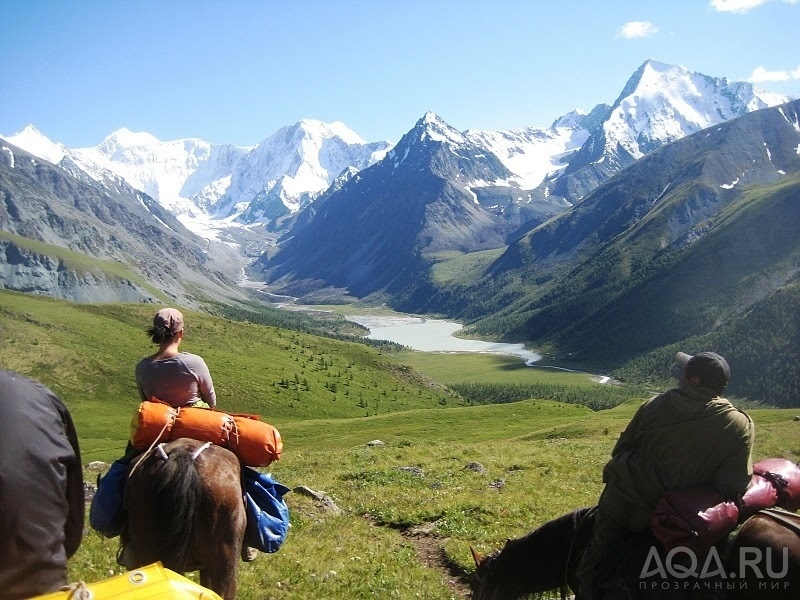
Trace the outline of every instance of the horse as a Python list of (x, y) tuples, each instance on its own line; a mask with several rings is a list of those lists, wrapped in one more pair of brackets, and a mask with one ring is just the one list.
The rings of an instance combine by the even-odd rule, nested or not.
[[(724, 593), (726, 600), (746, 600), (768, 597), (772, 600), (795, 599), (800, 597), (800, 515), (783, 511), (763, 510), (746, 520), (721, 552), (709, 552), (708, 558), (716, 557), (721, 563), (698, 563), (692, 579), (635, 579), (648, 569), (647, 574), (654, 574), (661, 566), (661, 573), (667, 573), (663, 555), (650, 563), (643, 560), (643, 547), (658, 548), (656, 538), (648, 535), (639, 538), (635, 545), (640, 551), (631, 570), (630, 558), (615, 557), (627, 565), (626, 574), (632, 576), (623, 590), (607, 594), (606, 598), (712, 598)], [(503, 548), (485, 557), (472, 550), (476, 566), (471, 583), (474, 600), (510, 600), (560, 589), (562, 598), (566, 597), (567, 589), (577, 590), (576, 572), (581, 556), (591, 540), (594, 518), (594, 507), (584, 507), (553, 519), (522, 537), (508, 540)], [(715, 579), (702, 580), (703, 573), (715, 573)]]
[(234, 600), (237, 592), (239, 560), (243, 555), (243, 543), (247, 521), (242, 488), (240, 462), (234, 453), (222, 447), (188, 438), (180, 438), (168, 443), (160, 444), (132, 461), (132, 468), (126, 487), (127, 524), (123, 534), (123, 554), (120, 561), (130, 570), (159, 561), (167, 568), (181, 574), (199, 569), (201, 585), (211, 589), (227, 600)]

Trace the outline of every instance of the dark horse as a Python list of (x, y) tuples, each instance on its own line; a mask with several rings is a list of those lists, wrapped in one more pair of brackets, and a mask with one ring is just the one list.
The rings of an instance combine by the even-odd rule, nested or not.
[[(800, 598), (800, 516), (791, 512), (760, 511), (744, 523), (730, 545), (715, 555), (722, 561), (718, 573), (723, 578), (734, 576), (729, 579), (701, 580), (672, 579), (669, 583), (657, 579), (627, 581), (628, 593), (620, 589), (612, 598), (717, 598), (722, 591), (728, 600), (760, 599), (785, 600)], [(575, 572), (581, 556), (591, 537), (593, 522), (593, 509), (582, 508), (550, 521), (523, 537), (507, 541), (503, 549), (483, 558), (473, 550), (476, 566), (472, 582), (473, 598), (477, 600), (510, 600), (553, 590), (561, 590), (563, 598), (568, 588), (576, 589)], [(641, 566), (627, 572), (641, 574)], [(644, 553), (637, 565), (646, 565)], [(704, 566), (701, 562), (694, 572), (701, 571)], [(655, 538), (650, 538), (646, 543), (655, 544)], [(657, 561), (648, 567), (665, 564)], [(707, 572), (715, 571), (713, 565)]]
[(199, 569), (201, 585), (210, 588), (227, 600), (235, 600), (238, 581), (238, 571), (246, 525), (246, 516), (242, 489), (239, 459), (228, 449), (187, 438), (180, 438), (152, 449), (132, 462), (132, 470), (126, 488), (126, 500), (128, 516), (123, 561), (128, 570), (159, 561), (167, 568), (180, 573)]

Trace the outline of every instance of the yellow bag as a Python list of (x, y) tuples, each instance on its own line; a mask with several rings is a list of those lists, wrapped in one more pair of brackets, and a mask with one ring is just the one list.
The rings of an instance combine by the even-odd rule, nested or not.
[(218, 594), (164, 567), (160, 561), (155, 563), (102, 581), (90, 584), (79, 584), (80, 593), (88, 589), (88, 596), (76, 596), (74, 591), (56, 592), (36, 597), (31, 600), (68, 600), (74, 597), (87, 597), (93, 600), (147, 600), (151, 599), (176, 600), (188, 599), (223, 600)]

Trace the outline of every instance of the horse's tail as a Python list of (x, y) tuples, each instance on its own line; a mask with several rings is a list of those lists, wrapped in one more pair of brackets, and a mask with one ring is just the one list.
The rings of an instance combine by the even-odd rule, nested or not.
[(171, 450), (167, 460), (156, 457), (161, 463), (154, 487), (154, 504), (160, 508), (155, 515), (155, 525), (161, 533), (163, 544), (171, 551), (164, 556), (171, 556), (169, 562), (175, 564), (164, 564), (164, 566), (177, 572), (185, 572), (190, 565), (191, 552), (196, 542), (196, 524), (203, 497), (202, 482), (192, 454), (186, 448), (176, 448)]

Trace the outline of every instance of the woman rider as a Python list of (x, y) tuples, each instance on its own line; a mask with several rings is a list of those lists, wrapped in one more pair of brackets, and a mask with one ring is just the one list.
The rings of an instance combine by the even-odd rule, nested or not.
[(216, 395), (209, 370), (203, 359), (195, 354), (179, 351), (179, 347), (184, 335), (184, 318), (180, 311), (173, 308), (165, 308), (158, 311), (154, 317), (153, 326), (146, 331), (155, 345), (160, 347), (156, 353), (139, 361), (135, 369), (135, 379), (142, 400), (158, 399), (176, 408), (186, 406), (216, 408)]

